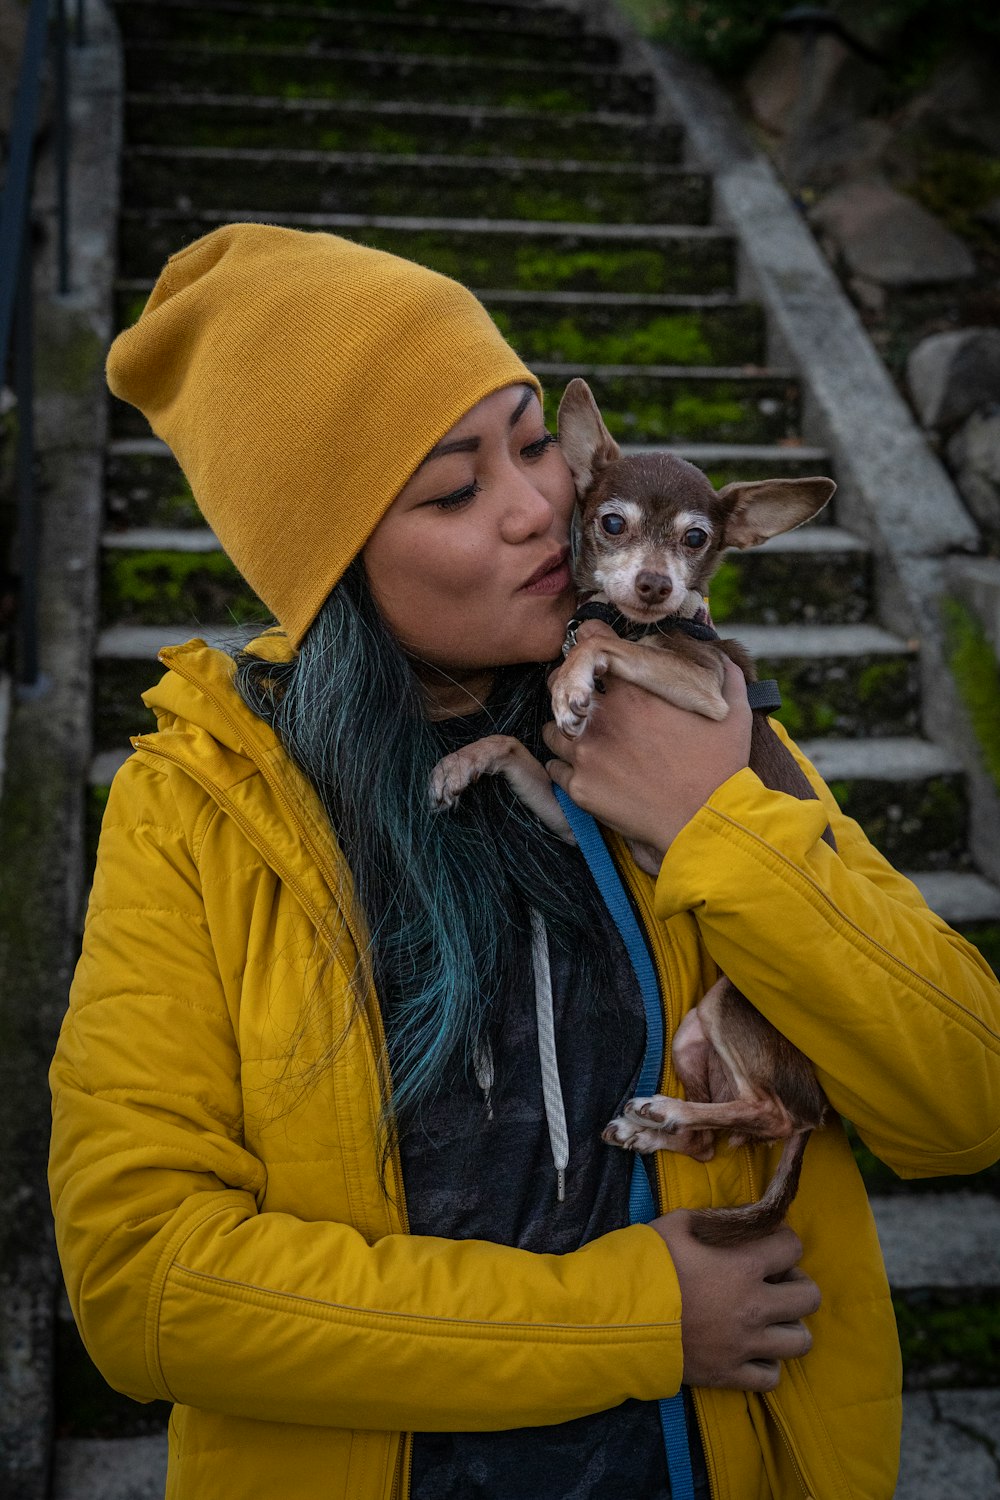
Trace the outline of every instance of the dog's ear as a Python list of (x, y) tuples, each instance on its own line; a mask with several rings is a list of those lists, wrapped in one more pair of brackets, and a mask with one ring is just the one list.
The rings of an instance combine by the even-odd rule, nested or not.
[(753, 482), (734, 482), (717, 491), (717, 499), (723, 503), (725, 518), (723, 546), (743, 549), (757, 545), (771, 537), (796, 528), (820, 512), (834, 493), (836, 485), (831, 479), (820, 477), (773, 479)]
[(558, 408), (558, 437), (560, 447), (573, 475), (578, 496), (584, 496), (600, 469), (620, 458), (620, 449), (606, 427), (590, 388), (582, 378), (573, 378), (566, 388)]

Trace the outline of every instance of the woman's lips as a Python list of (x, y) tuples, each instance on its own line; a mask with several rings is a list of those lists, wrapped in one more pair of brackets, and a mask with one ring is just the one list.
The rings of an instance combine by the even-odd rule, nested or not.
[(568, 560), (568, 549), (564, 548), (560, 553), (546, 564), (521, 587), (520, 591), (534, 594), (557, 595), (571, 587), (572, 578)]

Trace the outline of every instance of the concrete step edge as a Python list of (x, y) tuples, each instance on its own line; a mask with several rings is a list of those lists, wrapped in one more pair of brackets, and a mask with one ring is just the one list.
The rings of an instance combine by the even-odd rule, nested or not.
[[(484, 56), (423, 53), (372, 49), (311, 48), (291, 45), (240, 47), (212, 46), (164, 41), (135, 41), (125, 38), (124, 55), (143, 53), (170, 59), (185, 54), (252, 61), (256, 59), (299, 60), (348, 63), (361, 66), (370, 64), (381, 67), (398, 64), (409, 72), (431, 72), (435, 70), (454, 75), (476, 69), (494, 74), (505, 71), (521, 76), (532, 75), (544, 80), (553, 78), (554, 69), (550, 63), (518, 59), (505, 63)], [(620, 79), (645, 84), (649, 82), (650, 75), (620, 67), (604, 67), (583, 63), (558, 63), (558, 77), (605, 84)]]
[[(328, 99), (320, 97), (287, 99), (281, 96), (221, 94), (195, 90), (176, 94), (137, 91), (125, 94), (125, 105), (158, 107), (166, 105), (181, 110), (192, 107), (232, 108), (236, 112), (266, 112), (346, 114), (363, 112), (367, 116), (493, 120), (537, 124), (551, 124), (553, 112), (508, 105), (424, 103), (404, 100), (365, 101)], [(625, 111), (601, 110), (559, 111), (558, 119), (561, 126), (597, 124), (606, 128), (639, 131), (650, 130), (650, 117)], [(680, 126), (670, 118), (656, 120), (656, 127), (680, 133)]]
[[(732, 629), (754, 656), (775, 660), (804, 657), (887, 655), (913, 655), (917, 648), (916, 643), (905, 641), (874, 625), (801, 625), (759, 626), (733, 623)], [(250, 638), (261, 631), (262, 626), (240, 626), (222, 623), (204, 623), (196, 626), (182, 623), (176, 625), (150, 626), (114, 625), (103, 630), (98, 637), (96, 653), (98, 659), (155, 659), (160, 648), (198, 637), (212, 644)]]
[(947, 872), (918, 872), (906, 872), (908, 878), (917, 886), (928, 905), (952, 925), (960, 925), (1000, 921), (1000, 889), (979, 873)]
[(951, 1191), (943, 1193), (924, 1192), (872, 1196), (871, 1203), (892, 1289), (907, 1290), (919, 1287), (950, 1289), (1000, 1286), (1000, 1260), (996, 1251), (1000, 1240), (1000, 1201), (986, 1193)]
[(137, 145), (125, 148), (122, 157), (183, 162), (212, 161), (247, 165), (258, 163), (341, 165), (345, 167), (367, 165), (383, 170), (392, 168), (530, 173), (534, 179), (540, 172), (572, 177), (587, 173), (616, 179), (630, 174), (639, 179), (696, 179), (709, 183), (710, 175), (695, 168), (672, 164), (561, 158), (520, 157), (512, 155), (490, 156), (465, 156), (457, 154), (360, 151), (328, 151), (306, 148), (218, 147), (208, 146)]
[[(828, 754), (819, 754), (823, 741), (804, 741), (799, 746), (827, 781), (844, 780), (868, 780), (894, 782), (925, 779), (944, 774), (961, 774), (962, 766), (930, 743), (915, 738), (887, 737), (881, 740), (830, 741)], [(130, 752), (127, 748), (119, 747), (98, 752), (91, 762), (89, 780), (91, 785), (106, 785)], [(862, 753), (854, 754), (856, 746), (862, 751), (874, 750), (869, 762)], [(998, 915), (1000, 915), (1000, 891), (994, 891)], [(965, 880), (978, 878), (956, 874), (952, 878)], [(929, 876), (921, 875), (913, 878), (925, 881)], [(883, 745), (885, 749), (880, 758), (877, 752)]]
[(960, 760), (932, 742), (913, 736), (887, 736), (878, 738), (852, 739), (815, 739), (799, 741), (799, 747), (827, 782), (856, 779), (897, 781), (922, 779), (942, 775), (959, 775), (964, 771)]
[(757, 366), (704, 366), (579, 363), (532, 360), (532, 369), (540, 375), (550, 375), (570, 380), (574, 375), (613, 378), (642, 377), (669, 380), (781, 381), (790, 384), (798, 382), (800, 377), (792, 370), (779, 367)]
[[(703, 467), (714, 464), (765, 461), (780, 464), (787, 461), (806, 461), (819, 464), (830, 461), (828, 451), (818, 447), (800, 446), (707, 443), (703, 444), (622, 444), (622, 451), (627, 454), (671, 452)], [(156, 457), (172, 461), (171, 451), (164, 442), (154, 437), (113, 439), (108, 445), (107, 452), (112, 457)]]
[[(102, 547), (108, 550), (130, 551), (165, 550), (194, 553), (220, 551), (218, 540), (208, 528), (135, 527), (117, 531), (104, 531), (101, 540)], [(753, 551), (774, 554), (788, 553), (800, 556), (815, 553), (826, 555), (843, 553), (860, 554), (869, 552), (867, 545), (853, 534), (831, 525), (810, 527), (772, 539)]]
[(208, 527), (174, 528), (161, 528), (150, 527), (104, 532), (101, 539), (101, 548), (111, 551), (168, 551), (188, 553), (214, 553), (222, 550), (214, 533)]
[(213, 225), (245, 221), (248, 216), (257, 222), (299, 227), (350, 229), (384, 229), (418, 233), (438, 231), (490, 235), (515, 235), (520, 238), (562, 238), (568, 235), (593, 241), (678, 243), (685, 241), (728, 244), (733, 242), (733, 232), (714, 226), (684, 226), (657, 224), (610, 225), (562, 221), (328, 213), (286, 212), (279, 215), (259, 213), (249, 208), (234, 210), (130, 209), (124, 208), (119, 216), (123, 220), (149, 224), (197, 220)]
[[(744, 298), (725, 292), (700, 294), (672, 293), (653, 294), (560, 290), (546, 291), (507, 289), (473, 289), (474, 294), (483, 302), (496, 305), (523, 304), (527, 306), (586, 308), (673, 310), (682, 311), (735, 311), (754, 308), (756, 304)], [(118, 278), (113, 289), (119, 294), (149, 294), (155, 281), (150, 278)], [(825, 449), (808, 449), (810, 453), (823, 454)], [(636, 452), (644, 447), (651, 448), (656, 445), (638, 445)]]

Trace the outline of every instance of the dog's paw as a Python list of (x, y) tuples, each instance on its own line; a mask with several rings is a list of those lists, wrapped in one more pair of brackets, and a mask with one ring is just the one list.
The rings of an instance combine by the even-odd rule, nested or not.
[(703, 1162), (712, 1159), (715, 1147), (713, 1131), (692, 1125), (685, 1118), (683, 1101), (658, 1095), (647, 1098), (635, 1098), (625, 1104), (621, 1115), (607, 1125), (602, 1138), (610, 1144), (620, 1145), (644, 1154), (656, 1150), (669, 1150)]
[(664, 1143), (659, 1130), (639, 1128), (634, 1121), (619, 1117), (610, 1121), (602, 1133), (602, 1139), (605, 1143), (640, 1154), (649, 1154), (663, 1147)]
[(438, 811), (447, 811), (454, 808), (462, 794), (477, 777), (476, 764), (460, 749), (442, 758), (432, 770), (429, 785), (429, 794), (432, 807)]
[(569, 738), (578, 738), (589, 721), (593, 706), (593, 685), (571, 679), (553, 684), (551, 696), (553, 717), (560, 731)]

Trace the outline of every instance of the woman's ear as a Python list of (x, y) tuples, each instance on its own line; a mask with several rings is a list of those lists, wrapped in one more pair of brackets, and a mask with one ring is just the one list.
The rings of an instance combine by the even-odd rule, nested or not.
[(835, 481), (824, 477), (772, 479), (753, 482), (734, 482), (717, 491), (717, 499), (723, 503), (725, 518), (723, 541), (724, 547), (747, 548), (757, 545), (771, 537), (793, 529), (814, 517), (827, 503), (836, 489)]
[(567, 387), (560, 402), (557, 422), (560, 447), (572, 473), (578, 497), (582, 497), (592, 484), (600, 469), (615, 461), (621, 456), (619, 447), (605, 426), (595, 399), (587, 383), (582, 378), (573, 378)]

